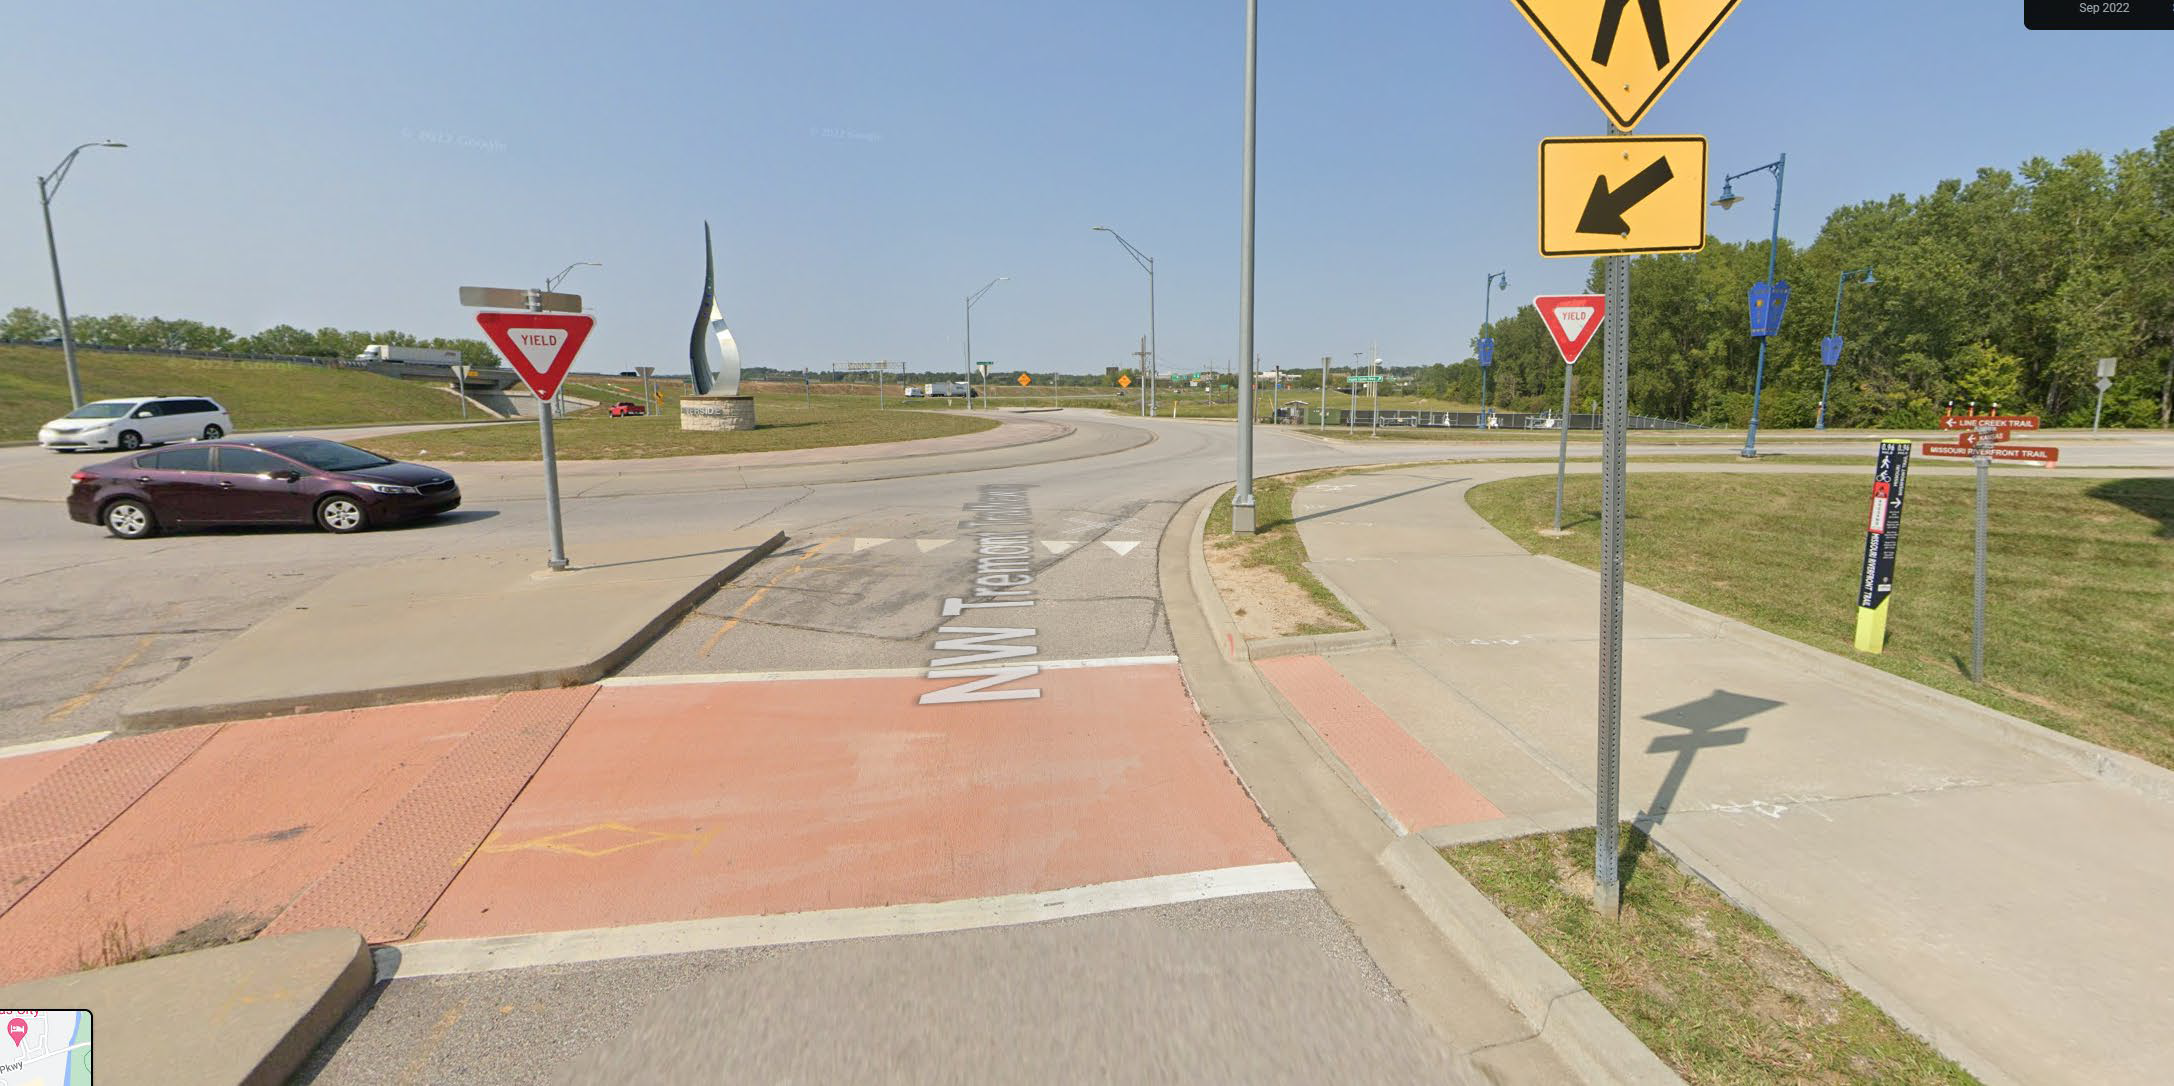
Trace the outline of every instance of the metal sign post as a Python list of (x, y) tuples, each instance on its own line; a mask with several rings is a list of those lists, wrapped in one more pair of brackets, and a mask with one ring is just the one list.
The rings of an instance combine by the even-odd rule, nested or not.
[(1572, 405), (1572, 388), (1574, 376), (1574, 366), (1566, 363), (1562, 414), (1559, 424), (1558, 474), (1554, 510), (1553, 532), (1562, 533), (1562, 515), (1565, 477), (1567, 460), (1568, 421)]
[[(548, 569), (563, 572), (569, 565), (566, 555), (557, 480), (552, 402), (595, 321), (580, 313), (580, 296), (498, 288), (461, 287), (462, 304), (478, 306), (507, 305), (517, 296), (527, 314), (496, 312), (478, 313), (477, 320), (489, 339), (528, 386), (537, 402), (549, 540)], [(566, 316), (540, 316), (548, 311), (574, 314)]]
[(1610, 917), (1620, 911), (1619, 842), (1619, 808), (1625, 529), (1630, 268), (1628, 255), (1610, 255), (1605, 260), (1606, 321), (1604, 327), (1602, 471), (1602, 531), (1597, 760), (1595, 799), (1595, 906)]
[(1562, 414), (1558, 424), (1560, 430), (1554, 524), (1550, 534), (1562, 536), (1562, 513), (1567, 454), (1568, 420), (1571, 412), (1574, 364), (1604, 322), (1607, 312), (1606, 296), (1582, 295), (1557, 296), (1543, 295), (1534, 298), (1534, 307), (1558, 348), (1566, 366)]
[(2115, 358), (2103, 358), (2098, 360), (2095, 387), (2097, 391), (2097, 397), (2094, 409), (2093, 433), (2097, 434), (2099, 430), (2105, 392), (2111, 387), (2117, 363)]
[(1976, 487), (1971, 676), (1973, 682), (1982, 682), (1984, 674), (1984, 647), (1987, 581), (1989, 500), (1989, 472), (1996, 429), (1992, 427), (1981, 427), (1977, 432), (1976, 453), (1973, 457), (1976, 469)]

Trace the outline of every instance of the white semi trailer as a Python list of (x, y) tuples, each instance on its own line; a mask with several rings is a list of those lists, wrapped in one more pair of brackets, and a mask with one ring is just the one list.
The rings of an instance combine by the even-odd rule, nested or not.
[(385, 362), (400, 362), (435, 365), (456, 366), (462, 362), (462, 356), (458, 350), (374, 344), (366, 346), (353, 360), (358, 363)]

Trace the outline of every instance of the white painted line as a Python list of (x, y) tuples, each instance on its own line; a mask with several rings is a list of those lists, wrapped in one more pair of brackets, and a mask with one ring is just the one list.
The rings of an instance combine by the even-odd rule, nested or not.
[(111, 731), (101, 731), (67, 737), (26, 743), (0, 748), (0, 759), (83, 746), (95, 743), (111, 735)]
[[(906, 678), (926, 678), (928, 668), (914, 668), (777, 671), (742, 673), (694, 673), (666, 675), (609, 677), (596, 684), (605, 688), (785, 681), (807, 681)], [(1143, 656), (1044, 661), (1035, 661), (1041, 670), (1057, 670), (1166, 665), (1178, 664), (1179, 659), (1176, 655)]]
[(1076, 541), (1062, 541), (1044, 540), (1041, 544), (1055, 554), (1062, 554), (1078, 545)]
[(1102, 540), (1104, 544), (1121, 556), (1127, 555), (1139, 545), (1139, 541), (1116, 541)]
[(919, 538), (914, 541), (922, 553), (929, 553), (956, 540), (949, 538)]
[(891, 538), (879, 538), (859, 537), (854, 540), (853, 549), (854, 553), (893, 541)]
[(941, 902), (756, 916), (723, 917), (618, 927), (469, 939), (427, 941), (373, 949), (378, 980), (484, 972), (508, 969), (740, 948), (990, 928), (1211, 899), (1313, 889), (1315, 885), (1296, 862), (1285, 862), (1159, 876), (1052, 891)]

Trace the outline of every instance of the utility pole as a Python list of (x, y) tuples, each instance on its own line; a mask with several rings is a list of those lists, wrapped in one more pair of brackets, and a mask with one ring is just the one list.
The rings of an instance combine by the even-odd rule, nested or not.
[(1330, 395), (1330, 380), (1331, 356), (1322, 356), (1322, 362), (1319, 401), (1319, 424), (1324, 430), (1326, 426), (1326, 413), (1327, 401)]
[[(1140, 361), (1139, 369), (1144, 379), (1147, 372), (1147, 364), (1149, 353), (1147, 337), (1142, 336), (1140, 349), (1133, 354)], [(1139, 392), (1139, 415), (1144, 418), (1149, 414), (1146, 389), (1142, 388)]]

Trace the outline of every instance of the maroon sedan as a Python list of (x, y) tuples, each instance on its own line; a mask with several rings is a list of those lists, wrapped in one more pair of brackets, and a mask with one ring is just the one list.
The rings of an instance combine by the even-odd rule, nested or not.
[(68, 507), (74, 521), (103, 525), (123, 539), (145, 538), (167, 528), (262, 523), (314, 524), (335, 534), (442, 513), (457, 508), (462, 497), (452, 476), (436, 468), (390, 460), (358, 448), (323, 439), (287, 436), (194, 442), (132, 455), (74, 472)]

